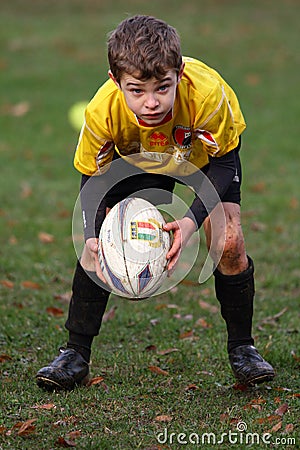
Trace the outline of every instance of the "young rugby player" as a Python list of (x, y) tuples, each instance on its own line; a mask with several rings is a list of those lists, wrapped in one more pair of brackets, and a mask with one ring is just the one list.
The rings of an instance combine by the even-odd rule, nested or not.
[[(172, 272), (182, 249), (194, 232), (203, 227), (210, 253), (215, 263), (214, 275), (216, 296), (221, 306), (221, 314), (227, 325), (227, 350), (234, 375), (240, 382), (250, 385), (272, 380), (275, 374), (272, 366), (261, 357), (255, 347), (251, 332), (252, 325), (254, 290), (254, 263), (246, 253), (240, 217), (241, 168), (239, 154), (241, 143), (240, 137), (245, 128), (245, 122), (235, 93), (219, 74), (199, 60), (182, 57), (178, 32), (166, 23), (153, 17), (138, 15), (125, 20), (110, 35), (108, 41), (109, 78), (100, 88), (87, 107), (74, 161), (76, 169), (82, 174), (81, 193), (85, 240), (83, 254), (77, 264), (73, 280), (72, 295), (66, 327), (69, 333), (67, 345), (53, 361), (37, 373), (37, 385), (48, 390), (60, 389), (71, 390), (77, 384), (84, 384), (88, 377), (92, 341), (99, 331), (109, 296), (99, 265), (97, 254), (97, 238), (106, 210), (136, 190), (145, 189), (150, 192), (159, 189), (167, 193), (165, 202), (178, 180), (195, 187), (195, 199), (184, 217), (165, 226), (173, 235), (173, 244), (167, 256), (170, 260), (168, 268)], [(206, 183), (202, 182), (204, 173), (213, 186), (220, 201), (210, 201), (205, 190)], [(226, 220), (225, 230), (214, 217), (221, 204)], [(114, 172), (113, 163), (118, 158), (124, 161), (125, 173)], [(127, 166), (137, 170), (125, 172)], [(107, 180), (111, 183), (108, 189)]]

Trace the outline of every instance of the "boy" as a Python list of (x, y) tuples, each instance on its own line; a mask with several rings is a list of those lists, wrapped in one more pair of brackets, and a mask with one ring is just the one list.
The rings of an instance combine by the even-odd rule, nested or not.
[[(124, 20), (110, 35), (108, 41), (109, 79), (98, 91), (86, 109), (85, 120), (75, 154), (74, 165), (82, 173), (81, 195), (85, 240), (84, 250), (75, 270), (66, 328), (70, 332), (67, 346), (54, 361), (37, 372), (37, 386), (50, 390), (58, 389), (71, 390), (77, 384), (84, 384), (88, 378), (91, 347), (94, 336), (98, 335), (109, 294), (97, 259), (97, 237), (107, 209), (139, 188), (151, 192), (159, 189), (171, 193), (178, 177), (194, 186), (197, 194), (188, 212), (182, 219), (167, 223), (165, 229), (173, 233), (173, 244), (167, 256), (170, 261), (167, 269), (172, 272), (182, 249), (196, 230), (203, 226), (206, 236), (208, 248), (216, 266), (214, 272), (216, 296), (220, 303), (222, 316), (226, 323), (228, 336), (227, 347), (230, 363), (235, 377), (244, 384), (251, 385), (271, 380), (275, 375), (273, 367), (258, 354), (251, 335), (254, 291), (254, 263), (246, 253), (240, 218), (240, 197), (241, 169), (239, 156), (240, 136), (246, 127), (235, 93), (217, 72), (195, 59), (182, 57), (179, 37), (175, 29), (164, 22), (153, 17), (139, 15)], [(204, 174), (212, 184), (221, 202), (211, 200), (202, 181)], [(115, 174), (113, 161), (118, 158), (124, 162), (124, 167), (134, 167), (123, 180), (120, 169)], [(220, 203), (225, 214), (226, 230), (214, 220)], [(214, 222), (214, 237), (212, 240), (212, 226)]]

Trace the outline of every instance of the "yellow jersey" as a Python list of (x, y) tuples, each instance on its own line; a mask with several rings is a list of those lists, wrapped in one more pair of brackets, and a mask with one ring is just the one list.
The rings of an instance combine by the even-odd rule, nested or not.
[(217, 72), (200, 61), (189, 57), (184, 57), (185, 66), (182, 78), (178, 85), (173, 109), (160, 125), (150, 126), (140, 121), (128, 107), (123, 94), (110, 79), (102, 85), (88, 105), (85, 112), (85, 121), (82, 127), (74, 157), (74, 166), (81, 173), (91, 176), (106, 171), (113, 157), (115, 151), (130, 163), (140, 167), (147, 172), (178, 176), (188, 175), (206, 165), (209, 161), (208, 156), (219, 157), (229, 152), (238, 145), (239, 137), (246, 127), (237, 97), (232, 89)]

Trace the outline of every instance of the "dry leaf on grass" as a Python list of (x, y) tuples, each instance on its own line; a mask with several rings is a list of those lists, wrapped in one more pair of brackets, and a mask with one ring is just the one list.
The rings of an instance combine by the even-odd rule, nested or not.
[(199, 306), (203, 309), (208, 311), (214, 314), (218, 313), (219, 312), (219, 308), (216, 306), (202, 300), (199, 300)]
[(48, 307), (47, 306), (46, 311), (49, 315), (51, 315), (55, 317), (60, 317), (64, 315), (64, 311), (60, 308), (54, 307)]
[(7, 361), (12, 360), (12, 357), (8, 356), (10, 355), (4, 354), (0, 354), (0, 363), (6, 362)]
[(286, 403), (281, 404), (276, 410), (275, 413), (276, 414), (280, 416), (283, 416), (288, 410), (288, 404)]
[(70, 440), (66, 438), (62, 437), (58, 437), (58, 438), (55, 444), (56, 446), (61, 447), (67, 448), (70, 447), (76, 447), (76, 443), (72, 440)]
[(174, 352), (178, 352), (180, 350), (176, 348), (167, 348), (169, 349), (157, 351), (157, 354), (162, 355), (167, 355)]
[(32, 424), (37, 421), (37, 418), (33, 418), (35, 419), (30, 419), (24, 422), (19, 422), (12, 428), (18, 428), (18, 430), (17, 434), (20, 436), (26, 436), (35, 432), (35, 425)]
[(150, 371), (156, 374), (168, 376), (169, 374), (170, 373), (166, 371), (157, 366), (150, 366), (148, 367)]
[(14, 287), (14, 283), (9, 280), (3, 279), (5, 280), (0, 280), (0, 284), (5, 287), (11, 289), (15, 288)]
[(284, 431), (286, 432), (284, 433), (290, 433), (294, 431), (294, 425), (290, 423), (291, 424), (287, 424)]
[(30, 408), (35, 409), (39, 409), (50, 410), (56, 408), (55, 404), (51, 403), (47, 403), (49, 404), (35, 405)]
[(172, 421), (172, 417), (168, 415), (160, 415), (156, 416), (154, 420), (158, 422), (170, 422)]
[(46, 244), (54, 242), (54, 236), (48, 233), (44, 232), (40, 232), (38, 235), (38, 238), (40, 242)]
[(275, 432), (279, 431), (282, 427), (282, 421), (280, 421), (271, 428), (270, 432)]
[(117, 306), (112, 306), (103, 316), (102, 322), (106, 322), (110, 320), (114, 319), (115, 315), (115, 312), (117, 308)]
[(37, 290), (41, 289), (41, 287), (37, 282), (29, 281), (31, 280), (26, 280), (21, 283), (21, 286), (27, 289), (30, 289)]

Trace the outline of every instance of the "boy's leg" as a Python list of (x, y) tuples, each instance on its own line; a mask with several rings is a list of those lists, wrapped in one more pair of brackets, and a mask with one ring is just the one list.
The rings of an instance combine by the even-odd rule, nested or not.
[[(72, 390), (76, 384), (83, 384), (88, 378), (91, 347), (94, 336), (98, 335), (102, 320), (103, 315), (108, 301), (109, 293), (99, 285), (93, 279), (97, 280), (95, 273), (84, 270), (80, 262), (78, 260), (73, 280), (72, 293), (66, 327), (69, 332), (69, 337), (66, 349), (62, 350), (60, 355), (51, 363), (47, 366), (40, 369), (36, 377), (38, 386), (48, 390), (61, 389)], [(82, 256), (82, 262), (88, 266), (85, 249)]]
[(226, 233), (222, 227), (218, 228), (218, 220), (214, 217), (218, 212), (217, 208), (206, 221), (204, 225), (207, 240), (207, 244), (213, 259), (216, 263), (217, 267), (214, 272), (216, 296), (221, 306), (221, 313), (226, 323), (228, 336), (227, 347), (230, 363), (235, 376), (240, 381), (250, 385), (270, 380), (275, 376), (274, 371), (271, 365), (262, 358), (254, 347), (254, 342), (251, 334), (252, 330), (253, 305), (254, 297), (254, 266), (252, 260), (246, 255), (243, 235), (240, 220), (240, 205), (232, 203), (223, 203), (226, 221)]

